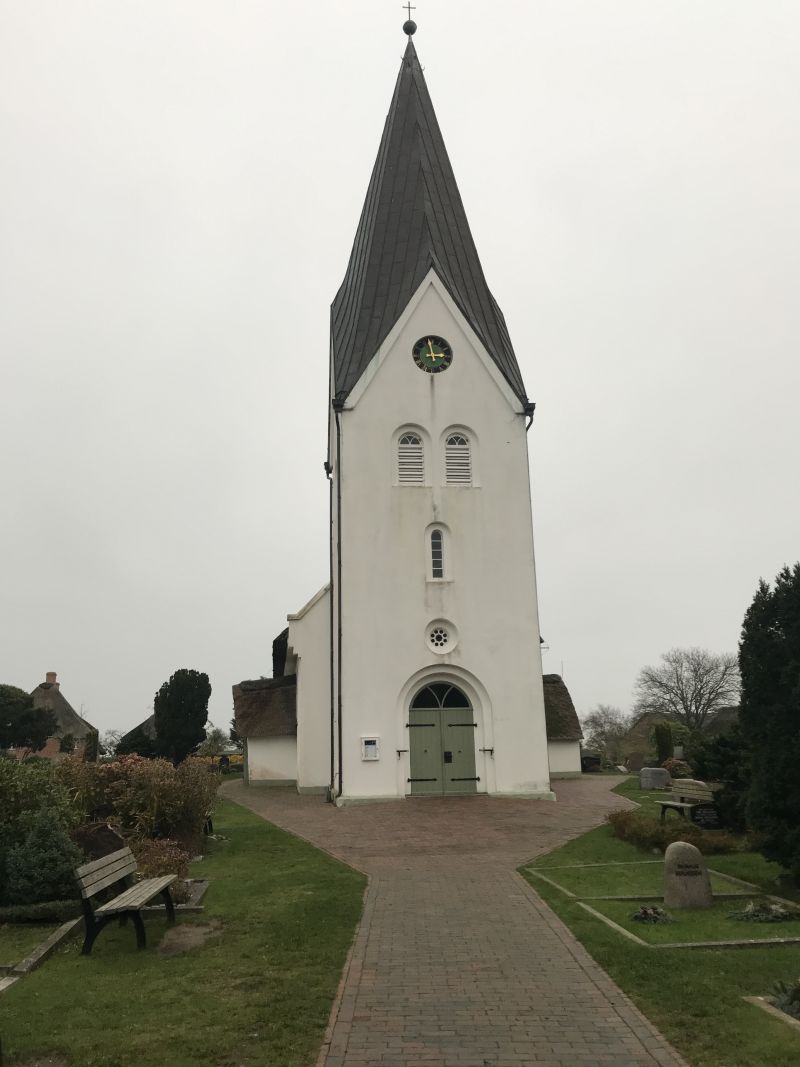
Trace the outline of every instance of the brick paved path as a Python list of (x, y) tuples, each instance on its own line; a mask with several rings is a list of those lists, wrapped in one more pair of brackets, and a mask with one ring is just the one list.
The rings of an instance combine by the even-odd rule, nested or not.
[(558, 783), (558, 803), (470, 797), (428, 798), (337, 809), (316, 797), (298, 796), (289, 790), (248, 789), (240, 781), (226, 785), (224, 794), (280, 826), (302, 837), (370, 875), (364, 913), (342, 981), (318, 1067), (641, 1067), (685, 1067), (684, 1063), (581, 946), (514, 868), (600, 823), (607, 811), (629, 803), (608, 791), (618, 779), (597, 776)]

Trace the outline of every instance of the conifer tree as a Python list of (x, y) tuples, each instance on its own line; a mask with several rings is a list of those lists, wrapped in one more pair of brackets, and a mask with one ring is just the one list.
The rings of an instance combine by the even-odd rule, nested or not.
[(749, 824), (763, 835), (765, 856), (782, 864), (800, 878), (800, 566), (800, 562), (792, 568), (785, 567), (778, 575), (772, 588), (762, 580), (744, 620), (739, 655), (742, 683), (741, 730), (750, 752), (751, 779), (747, 808)]
[(154, 710), (157, 753), (171, 759), (176, 765), (184, 760), (205, 738), (205, 726), (208, 716), (208, 703), (212, 689), (207, 674), (190, 669), (179, 669), (160, 688), (154, 697)]

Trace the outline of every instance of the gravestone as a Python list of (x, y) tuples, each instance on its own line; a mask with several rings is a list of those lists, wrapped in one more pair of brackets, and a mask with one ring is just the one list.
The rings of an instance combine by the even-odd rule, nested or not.
[(644, 790), (668, 788), (671, 782), (671, 778), (669, 773), (665, 768), (657, 767), (643, 767), (639, 772), (639, 779), (640, 789)]
[(690, 820), (701, 829), (712, 830), (722, 829), (723, 825), (718, 808), (712, 803), (702, 803), (694, 806), (690, 811)]
[(705, 908), (713, 906), (713, 898), (709, 875), (704, 858), (696, 846), (678, 840), (669, 845), (665, 853), (664, 872), (664, 903), (667, 908)]

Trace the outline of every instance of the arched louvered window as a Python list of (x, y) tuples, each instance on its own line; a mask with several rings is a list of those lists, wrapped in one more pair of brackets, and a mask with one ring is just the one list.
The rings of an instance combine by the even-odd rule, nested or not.
[(424, 452), (423, 443), (420, 435), (414, 432), (405, 432), (399, 437), (397, 459), (398, 485), (424, 485)]
[(430, 535), (431, 561), (431, 577), (434, 579), (444, 579), (444, 539), (442, 530), (438, 529), (433, 529)]
[(445, 480), (447, 485), (464, 485), (468, 486), (472, 484), (472, 466), (470, 444), (469, 438), (462, 432), (454, 432), (447, 436), (445, 446)]

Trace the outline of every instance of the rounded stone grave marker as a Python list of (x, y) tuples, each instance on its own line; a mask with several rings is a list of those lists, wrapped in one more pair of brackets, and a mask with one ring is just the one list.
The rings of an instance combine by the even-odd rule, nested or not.
[(712, 906), (713, 900), (710, 879), (704, 858), (699, 850), (693, 845), (686, 842), (678, 841), (669, 845), (665, 853), (664, 874), (664, 903), (666, 908), (706, 908)]
[(639, 777), (640, 789), (644, 790), (668, 788), (671, 782), (671, 778), (669, 773), (665, 768), (657, 767), (642, 767), (639, 773)]

